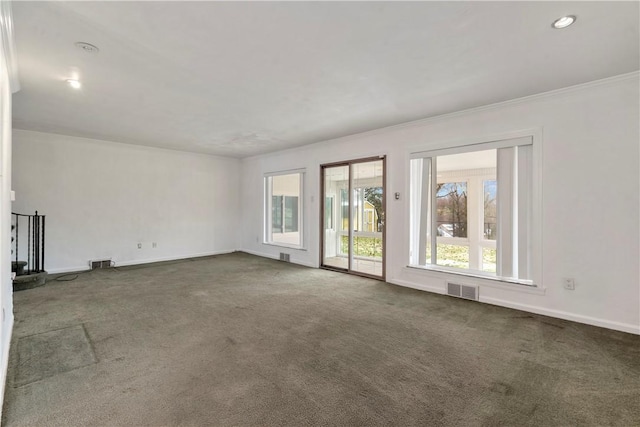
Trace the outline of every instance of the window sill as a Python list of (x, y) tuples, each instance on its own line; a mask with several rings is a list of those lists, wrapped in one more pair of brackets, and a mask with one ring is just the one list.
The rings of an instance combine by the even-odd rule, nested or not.
[(422, 271), (433, 273), (438, 276), (443, 275), (459, 276), (477, 279), (479, 285), (492, 287), (541, 295), (545, 295), (545, 289), (529, 281), (499, 277), (485, 275), (451, 269), (444, 267), (406, 265), (407, 270)]
[(284, 243), (264, 242), (261, 244), (265, 245), (285, 248), (298, 250), (305, 251), (307, 250), (304, 246), (292, 245)]

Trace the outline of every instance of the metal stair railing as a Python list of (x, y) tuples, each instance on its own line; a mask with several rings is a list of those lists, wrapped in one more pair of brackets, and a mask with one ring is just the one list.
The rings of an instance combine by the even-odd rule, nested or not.
[[(15, 236), (12, 236), (13, 246), (12, 250), (15, 257), (15, 270), (17, 275), (40, 273), (44, 272), (45, 250), (45, 215), (39, 215), (36, 210), (34, 215), (12, 213), (12, 230)], [(24, 254), (24, 228), (25, 224), (27, 228), (26, 241), (26, 261), (20, 259)], [(21, 235), (21, 229), (23, 230)], [(21, 248), (23, 252), (20, 252)]]

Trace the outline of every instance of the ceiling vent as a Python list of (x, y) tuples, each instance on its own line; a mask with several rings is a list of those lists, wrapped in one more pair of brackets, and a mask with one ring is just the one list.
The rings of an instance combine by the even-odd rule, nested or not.
[(476, 286), (471, 286), (452, 283), (448, 281), (447, 286), (447, 295), (470, 300), (478, 301), (479, 288)]

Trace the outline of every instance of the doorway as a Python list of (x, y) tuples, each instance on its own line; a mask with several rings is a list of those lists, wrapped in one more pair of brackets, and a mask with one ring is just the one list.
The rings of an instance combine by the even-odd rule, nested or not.
[(385, 210), (386, 206), (385, 185), (385, 175), (386, 157), (378, 157), (321, 165), (322, 200), (321, 207), (321, 267), (384, 280), (385, 276)]

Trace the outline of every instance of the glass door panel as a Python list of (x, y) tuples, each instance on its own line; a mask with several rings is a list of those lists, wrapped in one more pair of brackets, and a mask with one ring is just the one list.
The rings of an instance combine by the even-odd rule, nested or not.
[(384, 187), (383, 183), (384, 163), (382, 159), (366, 162), (351, 164), (352, 186), (352, 226), (353, 230), (352, 237), (351, 270), (356, 272), (383, 277), (383, 264), (384, 242), (383, 236), (384, 226)]
[(323, 168), (324, 193), (323, 226), (323, 256), (322, 265), (331, 267), (348, 270), (349, 266), (349, 197), (349, 165), (329, 167)]

